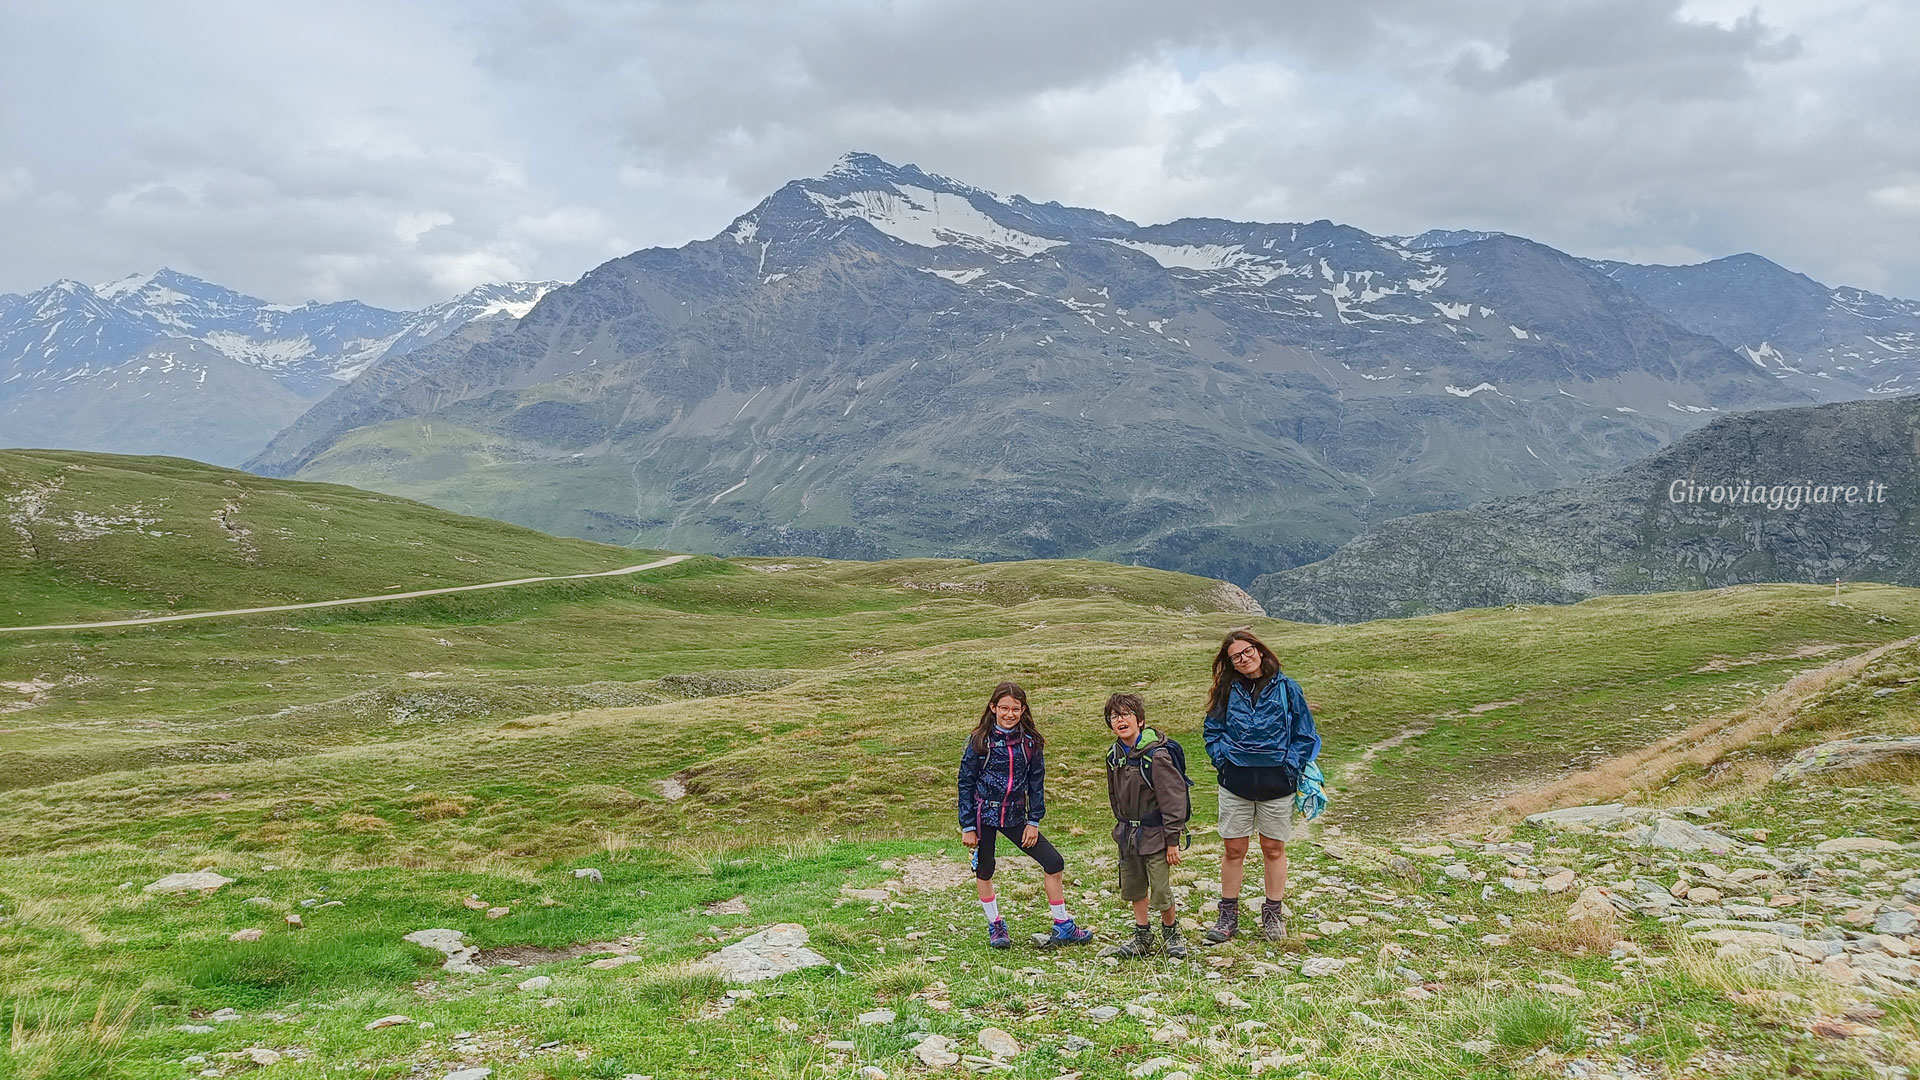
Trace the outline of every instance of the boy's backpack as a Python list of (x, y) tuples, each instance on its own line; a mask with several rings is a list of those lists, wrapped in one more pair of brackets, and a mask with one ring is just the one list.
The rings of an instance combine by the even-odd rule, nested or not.
[[(1167, 753), (1189, 791), (1194, 783), (1187, 771), (1185, 750), (1178, 741), (1170, 737), (1163, 736), (1164, 744), (1160, 749)], [(1154, 752), (1150, 751), (1139, 758), (1139, 766), (1142, 777), (1149, 789), (1153, 788), (1151, 765)], [(1119, 768), (1122, 759), (1117, 746), (1109, 752), (1108, 764), (1110, 768)], [(1190, 834), (1183, 829), (1180, 846), (1184, 849), (1190, 842)]]

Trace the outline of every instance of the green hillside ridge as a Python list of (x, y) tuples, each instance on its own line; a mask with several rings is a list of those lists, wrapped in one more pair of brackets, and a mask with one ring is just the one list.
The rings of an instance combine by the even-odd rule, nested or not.
[[(1482, 890), (1398, 849), (1506, 792), (1761, 700), (1793, 675), (1920, 633), (1920, 591), (1891, 587), (1766, 586), (1479, 611), (1339, 628), (1251, 619), (1305, 688), (1321, 724), (1334, 806), (1294, 843), (1294, 935), (1278, 945), (1242, 940), (1188, 960), (1111, 968), (1091, 954), (988, 953), (952, 826), (952, 767), (989, 686), (1008, 676), (1029, 685), (1050, 750), (1048, 831), (1067, 853), (1073, 909), (1110, 942), (1121, 932), (1099, 759), (1107, 737), (1097, 709), (1111, 689), (1140, 689), (1154, 723), (1197, 750), (1207, 662), (1224, 630), (1250, 621), (1234, 591), (1202, 578), (1089, 562), (698, 560), (637, 576), (197, 623), (0, 637), (0, 1030), (0, 1076), (241, 1076), (250, 1047), (284, 1056), (264, 1077), (443, 1075), (481, 1065), (501, 1079), (646, 1076), (914, 1075), (909, 1032), (936, 1031), (966, 1044), (989, 1022), (1022, 1042), (1009, 1076), (1118, 1078), (1157, 1055), (1202, 1076), (1355, 1077), (1563, 1077), (1562, 1061), (1634, 1062), (1639, 1075), (1860, 1076), (1920, 1043), (1912, 999), (1885, 998), (1876, 1036), (1808, 1046), (1782, 1036), (1850, 1007), (1835, 988), (1750, 974), (1651, 918), (1618, 929), (1666, 967), (1610, 958), (1610, 939), (1566, 929), (1566, 897)], [(1724, 827), (1770, 827), (1784, 844), (1852, 830), (1914, 835), (1912, 777), (1867, 780), (1842, 794), (1762, 791), (1717, 812)], [(831, 966), (760, 985), (750, 1000), (686, 964), (723, 943), (782, 920), (806, 924)], [(1899, 666), (1869, 672), (1873, 689), (1822, 701), (1822, 735), (1920, 730)], [(1528, 866), (1570, 865), (1588, 882), (1646, 873), (1611, 838), (1535, 835)], [(1196, 752), (1196, 845), (1176, 877), (1187, 917), (1201, 919), (1217, 869), (1209, 768)], [(452, 976), (402, 934), (447, 926), (523, 965)], [(76, 617), (71, 566), (49, 554), (21, 598)], [(1044, 917), (1032, 868), (1010, 860), (1002, 890), (1021, 935)], [(146, 895), (143, 884), (193, 868), (238, 880), (208, 897)], [(551, 572), (534, 535), (479, 522), (525, 544), (488, 564)], [(847, 897), (913, 871), (945, 883), (878, 903)], [(1870, 893), (1920, 861), (1910, 849), (1841, 884)], [(1459, 841), (1459, 859), (1497, 882), (1512, 860)], [(339, 491), (336, 521), (395, 504), (382, 497)], [(1157, 1017), (1091, 1021), (1087, 1008), (1134, 1003)], [(242, 602), (244, 565), (228, 561), (218, 597)], [(1300, 977), (1309, 957), (1353, 959), (1337, 976)], [(640, 959), (615, 971), (587, 968), (586, 958), (624, 951)], [(751, 914), (709, 914), (707, 906), (739, 896)], [(555, 980), (545, 992), (512, 989), (533, 974)], [(1402, 966), (1431, 987), (1413, 1001)], [(279, 589), (317, 590), (289, 570)], [(1580, 997), (1538, 989), (1566, 978)]]
[(402, 499), (334, 485), (275, 480), (179, 458), (135, 457), (68, 451), (0, 450), (0, 546), (0, 625), (23, 625), (82, 619), (98, 620), (182, 611), (299, 602), (547, 575), (607, 570), (648, 561), (661, 553), (556, 538), (496, 521), (467, 517)]

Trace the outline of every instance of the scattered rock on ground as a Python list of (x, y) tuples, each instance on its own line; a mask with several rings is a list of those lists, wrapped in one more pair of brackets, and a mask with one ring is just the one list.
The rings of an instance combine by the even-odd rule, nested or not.
[(882, 1008), (859, 1014), (856, 1019), (861, 1026), (873, 1026), (891, 1024), (896, 1018), (896, 1012), (891, 1009)]
[(1021, 1048), (1016, 1039), (1004, 1030), (991, 1026), (981, 1030), (977, 1037), (977, 1043), (991, 1056), (997, 1059), (1009, 1059), (1019, 1055)]
[(517, 989), (522, 992), (541, 992), (550, 988), (553, 980), (548, 976), (541, 975), (531, 977), (517, 984)]
[(1904, 762), (1920, 762), (1920, 736), (1866, 736), (1826, 743), (1802, 751), (1775, 772), (1773, 781), (1783, 783), (1798, 781), (1814, 775), (1876, 765)]
[(1301, 974), (1308, 977), (1320, 977), (1329, 976), (1337, 973), (1347, 964), (1344, 959), (1329, 957), (1314, 957), (1302, 962), (1300, 969)]
[(247, 928), (235, 932), (228, 937), (228, 941), (240, 943), (258, 941), (264, 936), (264, 931), (258, 928)]
[(197, 891), (210, 893), (232, 883), (235, 880), (210, 871), (199, 871), (170, 874), (143, 887), (144, 893), (171, 894)]
[(803, 968), (828, 965), (830, 960), (806, 946), (809, 939), (807, 930), (799, 924), (787, 923), (776, 925), (733, 943), (708, 956), (701, 962), (720, 969), (731, 981), (745, 983), (771, 979)]
[(1583, 891), (1570, 907), (1567, 916), (1568, 923), (1586, 922), (1604, 924), (1611, 924), (1617, 919), (1617, 912), (1607, 891), (1598, 887), (1590, 887)]
[(744, 899), (743, 894), (729, 899), (708, 904), (704, 909), (706, 915), (750, 915), (750, 909)]
[(1815, 848), (1815, 852), (1824, 854), (1835, 853), (1902, 851), (1902, 845), (1894, 841), (1873, 837), (1838, 837), (1819, 842)]
[(953, 1051), (954, 1043), (944, 1035), (932, 1034), (914, 1046), (912, 1052), (921, 1063), (931, 1068), (942, 1068), (958, 1064), (961, 1057)]
[(589, 881), (597, 885), (604, 884), (604, 877), (600, 870), (593, 868), (580, 868), (572, 871), (572, 876), (576, 879)]
[(1548, 828), (1571, 826), (1582, 826), (1590, 828), (1607, 828), (1640, 821), (1657, 815), (1657, 811), (1648, 808), (1630, 807), (1617, 803), (1563, 808), (1529, 815), (1524, 820), (1529, 825)]
[(444, 928), (431, 928), (413, 932), (404, 936), (403, 940), (423, 947), (444, 953), (447, 958), (441, 970), (451, 973), (479, 974), (484, 971), (472, 961), (478, 952), (477, 948), (465, 944), (463, 931)]
[(1673, 818), (1660, 818), (1650, 825), (1641, 825), (1628, 835), (1635, 844), (1679, 851), (1707, 851), (1716, 854), (1725, 854), (1733, 849), (1735, 843), (1725, 836)]
[(395, 1026), (407, 1025), (413, 1022), (410, 1017), (399, 1014), (394, 1014), (379, 1018), (368, 1023), (364, 1026), (364, 1030), (373, 1031)]

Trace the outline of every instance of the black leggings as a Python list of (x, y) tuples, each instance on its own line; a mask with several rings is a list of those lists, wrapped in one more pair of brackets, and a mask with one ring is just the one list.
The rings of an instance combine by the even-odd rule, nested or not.
[[(980, 880), (991, 880), (995, 871), (995, 854), (996, 834), (1003, 834), (1018, 847), (1025, 828), (1023, 824), (1018, 826), (995, 827), (982, 825), (979, 830), (979, 843), (975, 851), (976, 876)], [(1052, 844), (1042, 834), (1032, 847), (1022, 847), (1021, 850), (1034, 859), (1045, 874), (1055, 874), (1064, 871), (1064, 860)]]

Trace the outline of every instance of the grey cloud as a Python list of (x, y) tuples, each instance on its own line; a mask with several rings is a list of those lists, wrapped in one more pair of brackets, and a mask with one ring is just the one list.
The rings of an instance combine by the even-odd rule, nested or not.
[(239, 2), (185, 10), (36, 8), (34, 35), (0, 40), (0, 96), (13, 103), (60, 88), (59, 107), (0, 111), (0, 289), (19, 292), (61, 275), (100, 280), (166, 263), (283, 301), (350, 295), (396, 307), (440, 299), (473, 275), (572, 277), (624, 249), (709, 236), (774, 188), (857, 147), (1003, 191), (1100, 207), (1146, 222), (1195, 215), (1282, 220), (1333, 218), (1385, 233), (1455, 225), (1516, 231), (1580, 254), (1709, 257), (1753, 249), (1824, 280), (1920, 295), (1912, 236), (1920, 131), (1898, 101), (1920, 97), (1920, 73), (1885, 43), (1920, 38), (1920, 9), (1884, 0), (1699, 16), (1669, 0), (1596, 5), (1522, 0), (1223, 3), (1180, 7), (1144, 1), (778, 3), (518, 2), (477, 7), (343, 0), (325, 19)]
[(1742, 97), (1754, 89), (1753, 65), (1789, 59), (1800, 51), (1800, 40), (1766, 27), (1756, 9), (1727, 26), (1684, 18), (1679, 0), (1577, 0), (1530, 4), (1512, 23), (1502, 60), (1490, 66), (1477, 50), (1462, 51), (1449, 74), (1459, 86), (1482, 91), (1504, 90), (1536, 82), (1545, 83), (1563, 103), (1575, 112), (1641, 98), (1667, 102)]

